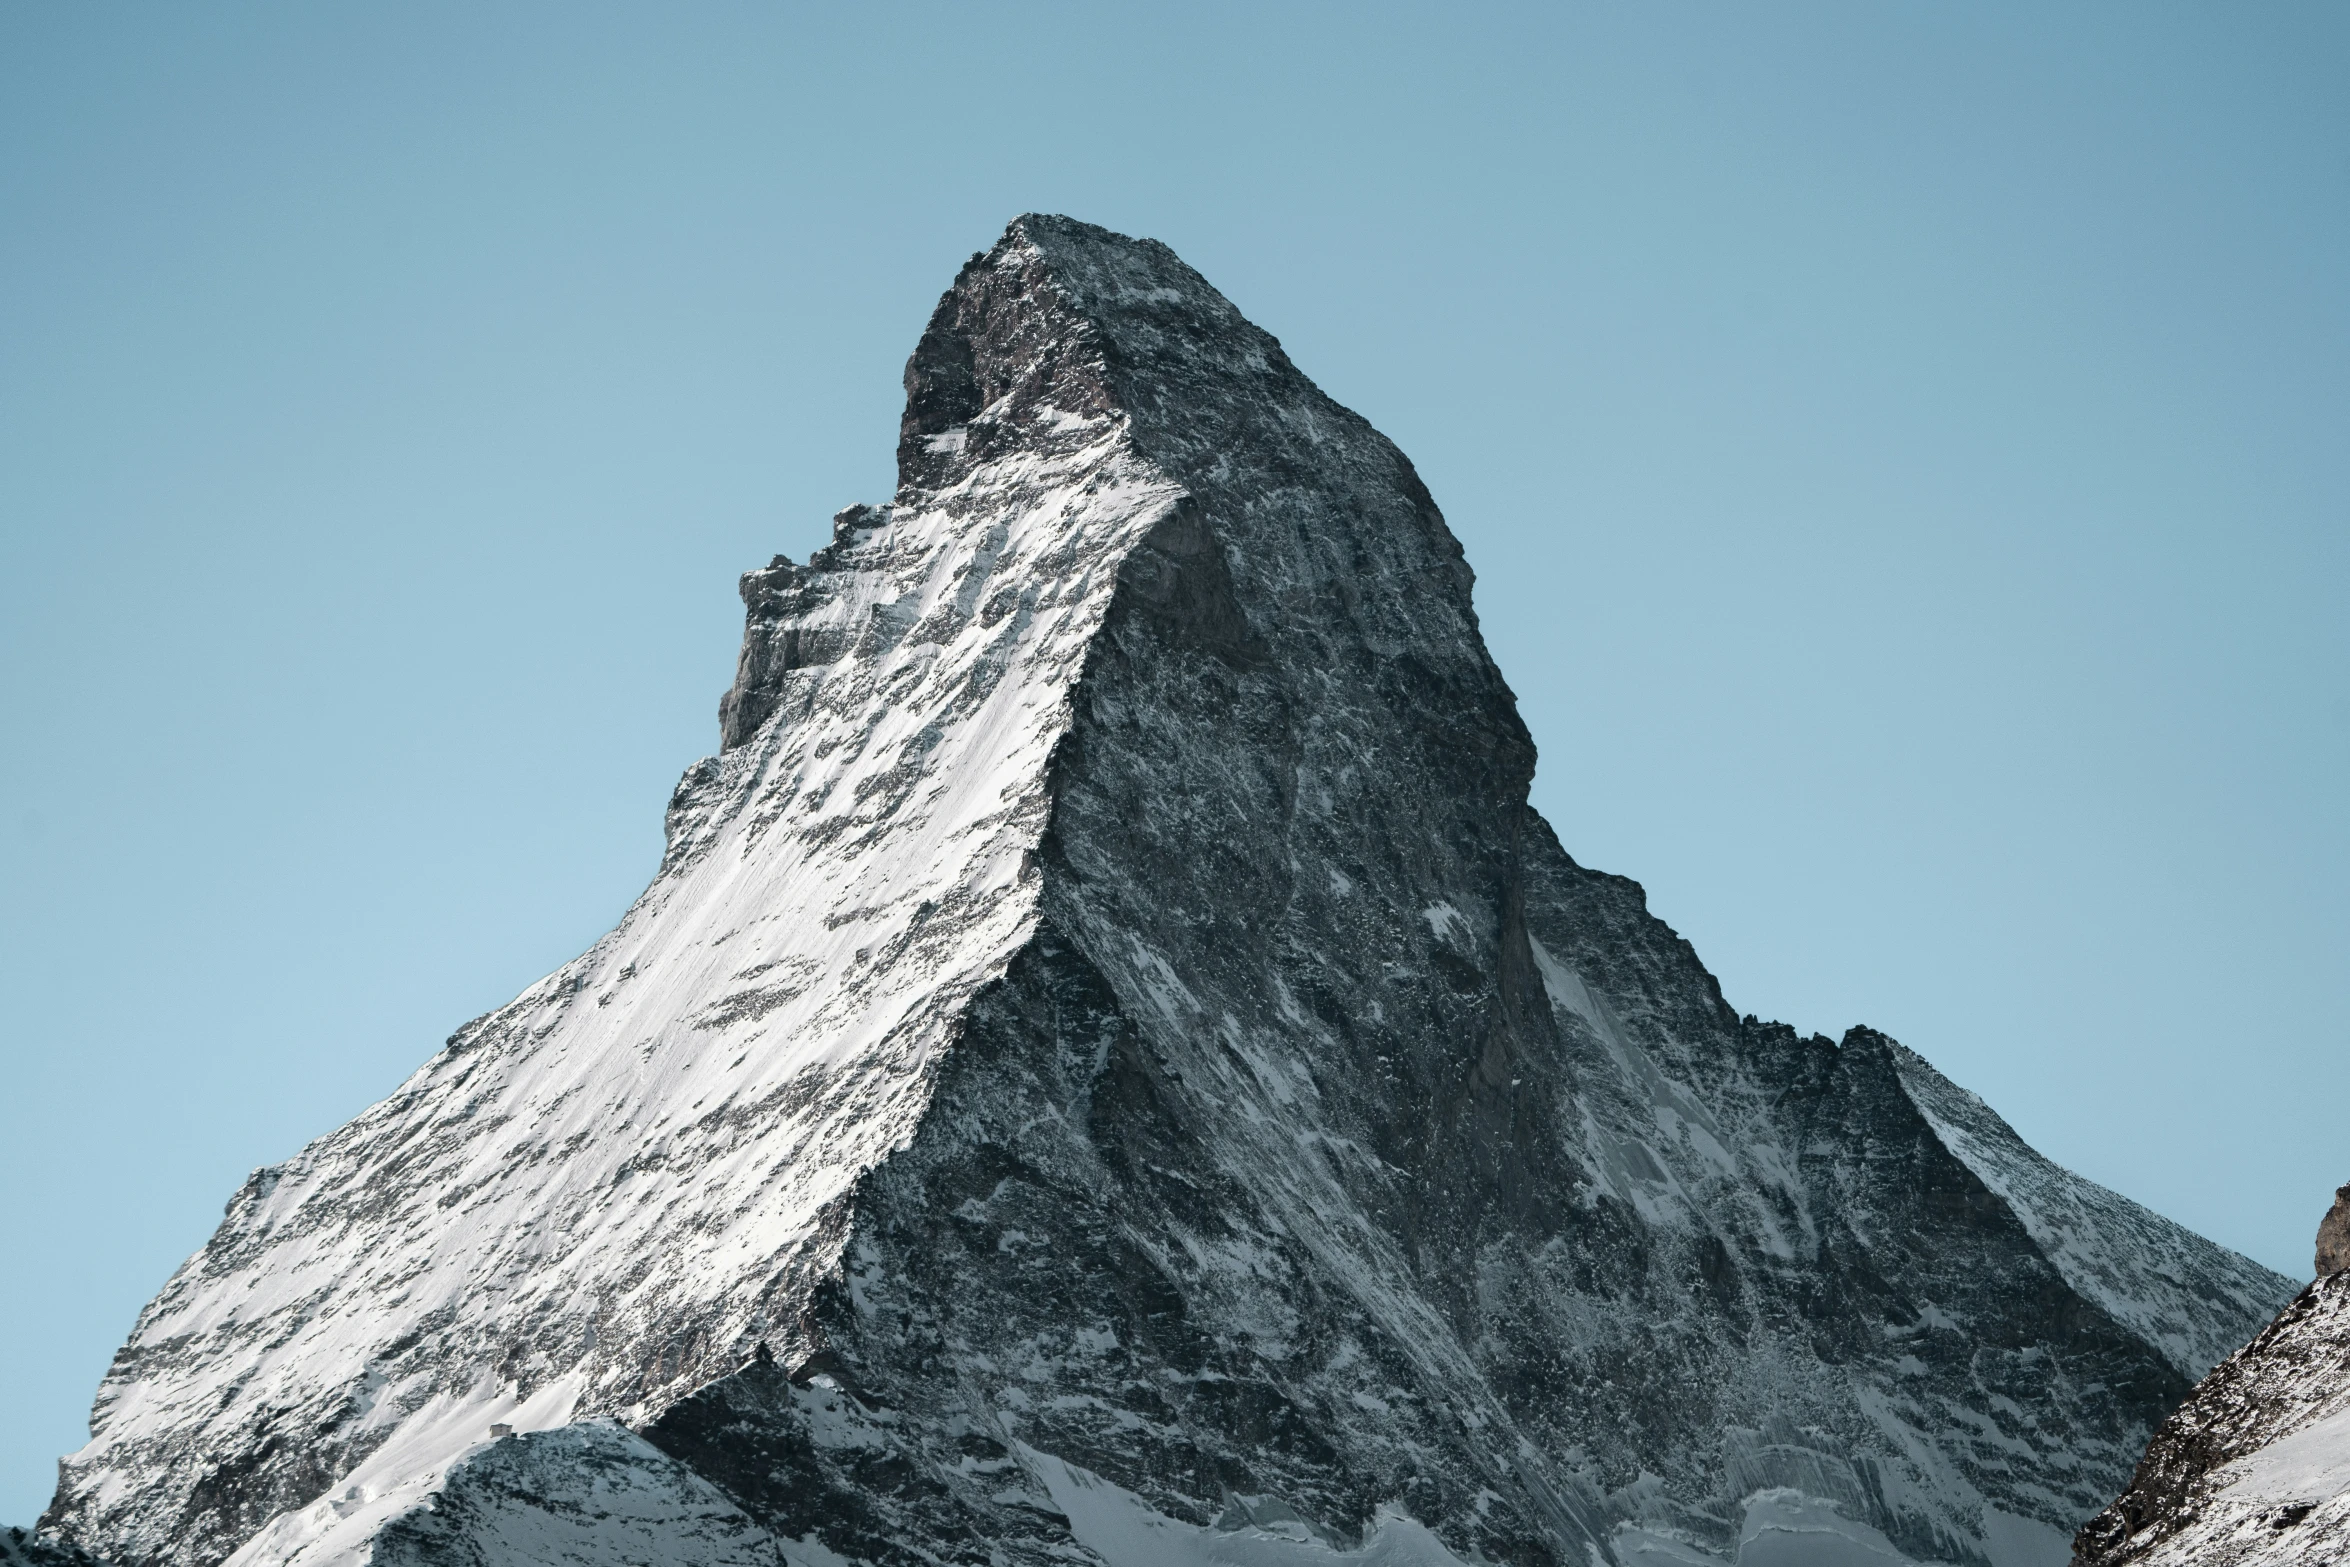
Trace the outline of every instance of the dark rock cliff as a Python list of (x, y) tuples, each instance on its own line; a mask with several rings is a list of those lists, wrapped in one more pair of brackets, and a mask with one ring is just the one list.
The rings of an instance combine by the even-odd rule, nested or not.
[(0, 1567), (106, 1567), (103, 1563), (71, 1545), (16, 1527), (0, 1528)]

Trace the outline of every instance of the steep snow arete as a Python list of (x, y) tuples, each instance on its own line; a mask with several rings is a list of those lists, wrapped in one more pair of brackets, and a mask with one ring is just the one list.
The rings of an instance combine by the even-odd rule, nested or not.
[(454, 1038), (392, 1097), (242, 1188), (218, 1233), (149, 1306), (107, 1377), (44, 1528), (123, 1567), (348, 1563), (1289, 1564), (2058, 1563), (2172, 1405), (2291, 1294), (2286, 1281), (2040, 1159), (1979, 1101), (1866, 1029), (1837, 1044), (1738, 1015), (1632, 882), (1579, 867), (1526, 802), (1535, 751), (1477, 629), (1463, 554), (1407, 460), (1164, 247), (1059, 218), (1025, 217), (955, 279), (908, 364), (895, 502), (842, 512), (828, 548), (747, 575), (748, 628), (717, 755), (680, 782), (659, 876), (596, 948)]

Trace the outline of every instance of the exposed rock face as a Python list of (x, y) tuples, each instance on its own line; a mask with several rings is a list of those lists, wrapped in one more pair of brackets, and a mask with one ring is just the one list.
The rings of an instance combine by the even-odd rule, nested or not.
[(418, 1508), (392, 1521), (373, 1537), (370, 1567), (513, 1567), (541, 1563), (571, 1567), (630, 1567), (676, 1563), (700, 1567), (783, 1567), (783, 1545), (708, 1481), (616, 1424), (588, 1422), (543, 1432), (505, 1434), (451, 1467), (429, 1508)]
[(1419, 1564), (1766, 1561), (2054, 1563), (2169, 1407), (2290, 1292), (2286, 1281), (2050, 1164), (1911, 1052), (1865, 1029), (1836, 1044), (1740, 1016), (1632, 882), (1579, 867), (1526, 803), (1535, 752), (1477, 630), (1463, 555), (1409, 463), (1167, 250), (1062, 219), (1023, 218), (955, 281), (910, 362), (895, 503), (843, 512), (827, 549), (747, 576), (748, 629), (716, 756), (678, 786), (661, 874), (609, 938), (506, 1008), (470, 1025), (389, 1101), (247, 1184), (219, 1233), (150, 1306), (109, 1376), (47, 1521), (126, 1565), (571, 1560), (523, 1546), (688, 1563), (914, 1563), (1329, 1564), (1334, 1551)]
[(0, 1528), (0, 1567), (106, 1567), (101, 1562), (69, 1544), (17, 1527)]
[(2322, 1279), (2350, 1268), (2350, 1184), (2337, 1189), (2333, 1205), (2319, 1226), (2316, 1239), (2315, 1264), (2316, 1277)]
[(2306, 1567), (2350, 1561), (2350, 1271), (2336, 1270), (2312, 1284), (2246, 1347), (2219, 1366), (2159, 1428), (2124, 1495), (2083, 1529), (2075, 1543), (2077, 1567)]

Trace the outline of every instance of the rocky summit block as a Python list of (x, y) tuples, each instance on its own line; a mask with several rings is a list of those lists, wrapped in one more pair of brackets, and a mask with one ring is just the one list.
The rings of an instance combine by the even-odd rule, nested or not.
[(2315, 1251), (2315, 1274), (2320, 1279), (2350, 1269), (2350, 1184), (2337, 1189), (2333, 1204), (2318, 1227)]
[(1479, 633), (1463, 554), (1408, 460), (1164, 247), (1059, 218), (1023, 217), (954, 280), (909, 361), (895, 500), (842, 512), (827, 547), (744, 578), (748, 625), (716, 755), (678, 785), (660, 873), (610, 936), (506, 1007), (470, 1024), (387, 1101), (246, 1183), (216, 1235), (149, 1306), (110, 1372), (46, 1523), (123, 1567), (645, 1559), (680, 1564), (1410, 1563), (2055, 1562), (2180, 1395), (2291, 1293), (2286, 1281), (2050, 1164), (1911, 1052), (1864, 1028), (1835, 1043), (1740, 1015), (1632, 882), (1577, 865), (1527, 803), (1535, 749)]

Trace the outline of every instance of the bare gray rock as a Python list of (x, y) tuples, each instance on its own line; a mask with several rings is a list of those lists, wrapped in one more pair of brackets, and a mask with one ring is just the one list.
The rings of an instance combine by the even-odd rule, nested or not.
[(2321, 1222), (2316, 1235), (2315, 1264), (2316, 1276), (2321, 1279), (2350, 1268), (2350, 1184), (2337, 1190), (2332, 1207)]
[(386, 1523), (372, 1538), (368, 1567), (633, 1567), (656, 1562), (663, 1567), (785, 1567), (785, 1549), (716, 1487), (620, 1427), (592, 1421), (545, 1432), (506, 1434), (455, 1467), (433, 1497)]
[(61, 1540), (19, 1527), (0, 1528), (0, 1567), (107, 1567), (99, 1559)]

